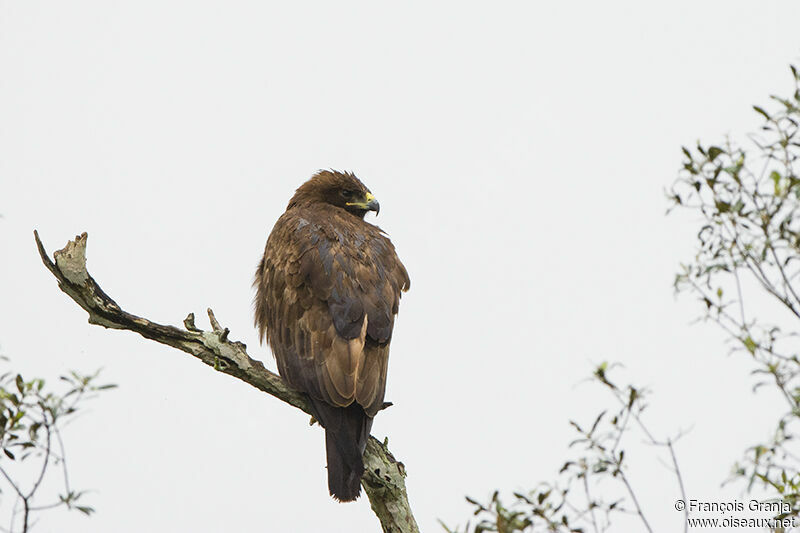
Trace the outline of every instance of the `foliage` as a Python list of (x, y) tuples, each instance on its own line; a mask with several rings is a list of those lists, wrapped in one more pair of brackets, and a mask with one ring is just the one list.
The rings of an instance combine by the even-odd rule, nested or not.
[[(0, 528), (4, 532), (27, 532), (33, 525), (33, 515), (38, 512), (59, 507), (64, 507), (90, 515), (94, 509), (84, 503), (85, 492), (75, 490), (71, 487), (68, 475), (65, 448), (62, 436), (62, 428), (73, 419), (87, 400), (95, 396), (97, 392), (112, 388), (116, 385), (96, 385), (98, 374), (84, 375), (73, 372), (60, 378), (63, 390), (56, 392), (47, 387), (43, 379), (26, 380), (19, 374), (7, 372), (0, 376), (0, 444), (3, 454), (0, 458), (0, 487), (3, 505), (10, 501), (12, 506), (9, 510), (9, 526)], [(52, 484), (46, 478), (60, 476), (63, 493), (45, 496), (41, 494), (43, 486), (49, 488)]]
[[(735, 468), (733, 477), (747, 480), (749, 490), (759, 481), (777, 498), (792, 504), (792, 515), (800, 513), (800, 458), (794, 437), (800, 433), (800, 367), (797, 320), (800, 316), (800, 299), (796, 285), (800, 270), (800, 181), (797, 174), (797, 161), (800, 150), (798, 131), (800, 120), (800, 73), (791, 66), (795, 89), (790, 98), (772, 97), (774, 109), (754, 108), (764, 121), (761, 131), (752, 137), (755, 150), (747, 151), (728, 142), (719, 146), (697, 146), (694, 150), (684, 149), (685, 158), (682, 174), (673, 187), (671, 197), (674, 204), (700, 215), (704, 223), (698, 235), (699, 249), (693, 261), (683, 266), (675, 281), (676, 291), (698, 296), (704, 308), (704, 318), (720, 325), (732, 341), (735, 351), (741, 351), (754, 361), (756, 368), (753, 373), (759, 378), (754, 390), (767, 385), (778, 389), (788, 408), (777, 421), (774, 433), (768, 442), (754, 445)], [(759, 307), (760, 317), (753, 314), (754, 307)]]
[[(800, 452), (796, 444), (800, 428), (800, 362), (799, 349), (800, 289), (794, 288), (800, 273), (800, 182), (796, 168), (800, 147), (800, 72), (791, 66), (795, 87), (791, 98), (772, 97), (775, 109), (753, 108), (765, 120), (760, 132), (751, 139), (755, 148), (748, 151), (729, 142), (683, 149), (685, 158), (681, 174), (668, 194), (674, 206), (700, 215), (703, 225), (697, 235), (699, 248), (692, 261), (682, 266), (675, 280), (675, 291), (695, 295), (702, 302), (703, 318), (722, 326), (735, 347), (755, 362), (756, 390), (766, 386), (779, 392), (788, 408), (778, 420), (769, 442), (753, 445), (735, 467), (732, 480), (745, 479), (748, 491), (758, 482), (771, 493), (767, 496), (790, 504), (791, 511), (775, 518), (800, 515)], [(644, 390), (633, 386), (618, 387), (609, 380), (607, 365), (597, 367), (594, 378), (609, 388), (621, 407), (600, 413), (588, 429), (571, 422), (579, 437), (570, 446), (580, 450), (578, 457), (563, 464), (558, 482), (543, 485), (527, 494), (515, 493), (509, 505), (495, 492), (485, 505), (469, 498), (478, 523), (447, 532), (598, 532), (608, 530), (620, 513), (635, 513), (646, 531), (652, 531), (625, 470), (628, 466), (622, 443), (634, 427), (651, 443), (667, 450), (682, 499), (687, 500), (671, 439), (657, 441), (642, 420)], [(753, 316), (753, 308), (764, 309), (763, 300), (774, 302), (771, 315)], [(595, 495), (619, 494), (614, 499)]]
[(616, 515), (634, 514), (647, 532), (652, 529), (638, 500), (631, 480), (627, 474), (628, 462), (623, 444), (634, 435), (654, 446), (653, 453), (667, 457), (674, 474), (676, 487), (683, 495), (683, 486), (671, 439), (656, 440), (643, 419), (648, 391), (630, 384), (621, 387), (610, 380), (611, 365), (604, 363), (595, 368), (593, 381), (606, 387), (614, 399), (612, 407), (602, 411), (586, 426), (569, 421), (577, 435), (570, 445), (571, 449), (577, 450), (575, 457), (565, 462), (559, 472), (559, 478), (556, 482), (543, 484), (526, 494), (514, 493), (511, 503), (506, 503), (496, 491), (488, 503), (481, 503), (471, 498), (466, 499), (474, 508), (475, 524), (452, 530), (444, 526), (448, 533), (484, 532), (517, 533), (549, 532), (570, 533), (591, 531), (597, 533), (609, 530)]

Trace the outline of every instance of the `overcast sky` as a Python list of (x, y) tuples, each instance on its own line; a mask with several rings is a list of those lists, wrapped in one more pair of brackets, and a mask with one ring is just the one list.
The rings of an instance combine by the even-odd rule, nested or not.
[[(80, 232), (88, 231), (88, 269), (109, 295), (130, 312), (176, 326), (192, 311), (203, 328), (206, 307), (269, 368), (276, 368), (268, 348), (259, 345), (252, 323), (252, 276), (270, 230), (297, 186), (322, 167), (354, 171), (381, 201), (380, 226), (388, 232), (413, 281), (402, 301), (391, 350), (387, 399), (395, 405), (378, 416), (372, 429), (407, 466), (410, 501), (423, 531), (440, 531), (437, 518), (454, 525), (470, 518), (464, 495), (486, 499), (494, 489), (523, 490), (556, 476), (572, 436), (568, 420), (590, 421), (609, 397), (582, 379), (603, 359), (624, 363), (624, 377), (653, 388), (649, 420), (663, 437), (692, 427), (677, 447), (689, 498), (724, 500), (742, 496), (741, 486), (719, 488), (745, 447), (767, 438), (781, 403), (771, 394), (750, 395), (749, 361), (728, 354), (721, 334), (710, 325), (689, 324), (701, 310), (691, 298), (674, 298), (671, 284), (679, 262), (691, 258), (698, 221), (684, 214), (665, 217), (665, 191), (680, 169), (682, 144), (744, 138), (760, 124), (750, 106), (791, 88), (788, 63), (800, 61), (799, 3), (765, 1), (403, 3), (23, 1), (0, 0), (0, 349), (24, 375), (54, 378), (72, 368), (87, 372), (102, 367), (105, 380), (119, 384), (66, 431), (72, 482), (98, 511), (91, 519), (65, 510), (42, 515), (37, 532), (380, 531), (366, 499), (339, 505), (327, 496), (323, 436), (306, 415), (181, 353), (131, 334), (88, 325), (85, 313), (63, 294), (36, 255), (32, 232), (36, 227), (50, 253)], [(648, 448), (633, 439), (629, 453), (635, 483), (658, 531), (676, 531), (683, 522), (672, 506), (678, 489)]]

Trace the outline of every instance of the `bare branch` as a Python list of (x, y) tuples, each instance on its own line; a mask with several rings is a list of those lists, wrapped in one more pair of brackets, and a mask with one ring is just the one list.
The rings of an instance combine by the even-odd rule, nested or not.
[[(266, 369), (261, 362), (250, 358), (243, 343), (227, 339), (229, 330), (220, 326), (212, 311), (208, 310), (212, 331), (203, 331), (194, 326), (194, 315), (189, 315), (184, 322), (185, 329), (162, 325), (126, 312), (102, 290), (86, 269), (86, 253), (87, 233), (83, 234), (68, 242), (65, 248), (54, 253), (55, 262), (49, 258), (39, 238), (38, 233), (33, 231), (42, 262), (59, 281), (59, 288), (89, 314), (89, 323), (113, 329), (134, 331), (146, 338), (178, 349), (192, 355), (214, 369), (232, 376), (311, 415), (308, 399), (302, 394), (289, 388), (279, 376)], [(364, 456), (365, 472), (362, 483), (373, 510), (380, 520), (384, 533), (418, 533), (418, 527), (409, 506), (404, 480), (405, 469), (402, 463), (396, 460), (385, 445), (370, 436)]]
[[(679, 465), (675, 454), (672, 440), (668, 438), (667, 444), (673, 464), (675, 474), (678, 480), (680, 490), (681, 498), (684, 502), (687, 500), (685, 489), (681, 473), (680, 472)], [(684, 533), (688, 533), (689, 516), (687, 508), (684, 508)]]
[(26, 502), (32, 498), (44, 479), (51, 455), (52, 429), (50, 423), (47, 418), (47, 412), (43, 409), (43, 426), (46, 431), (46, 439), (45, 448), (42, 465), (38, 477), (27, 495), (23, 496)]

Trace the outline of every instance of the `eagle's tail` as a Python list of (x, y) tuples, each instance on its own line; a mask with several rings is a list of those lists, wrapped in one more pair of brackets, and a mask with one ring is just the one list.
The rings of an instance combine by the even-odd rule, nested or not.
[(348, 407), (334, 407), (322, 401), (311, 400), (317, 418), (325, 429), (329, 493), (337, 500), (343, 502), (354, 501), (360, 494), (360, 481), (364, 471), (363, 456), (373, 419), (366, 414), (361, 406), (354, 402)]

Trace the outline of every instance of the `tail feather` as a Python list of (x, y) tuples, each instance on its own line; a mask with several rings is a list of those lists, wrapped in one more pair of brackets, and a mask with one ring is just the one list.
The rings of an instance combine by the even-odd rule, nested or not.
[(318, 419), (325, 429), (329, 493), (337, 500), (343, 502), (354, 501), (360, 494), (360, 481), (364, 472), (363, 455), (372, 424), (372, 418), (366, 415), (362, 407), (355, 403), (345, 408), (332, 406), (324, 402), (312, 399), (312, 403)]

